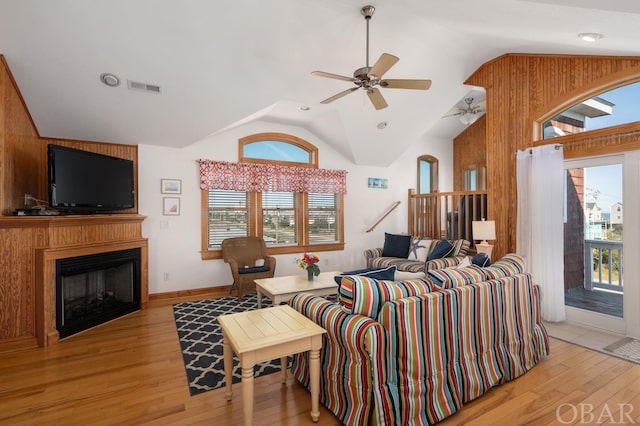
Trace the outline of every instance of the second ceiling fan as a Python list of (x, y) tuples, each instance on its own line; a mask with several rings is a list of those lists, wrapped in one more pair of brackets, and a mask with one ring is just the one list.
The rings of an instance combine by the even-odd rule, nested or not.
[(352, 82), (357, 86), (341, 92), (322, 101), (321, 104), (328, 104), (361, 88), (365, 90), (375, 109), (379, 110), (387, 107), (388, 105), (377, 86), (385, 88), (429, 90), (432, 80), (403, 79), (382, 79), (383, 75), (400, 59), (395, 56), (387, 53), (383, 53), (372, 67), (369, 66), (369, 22), (375, 10), (374, 6), (369, 5), (362, 7), (361, 12), (365, 19), (366, 23), (366, 66), (358, 69), (353, 73), (353, 77), (349, 77), (321, 71), (312, 71), (312, 75)]

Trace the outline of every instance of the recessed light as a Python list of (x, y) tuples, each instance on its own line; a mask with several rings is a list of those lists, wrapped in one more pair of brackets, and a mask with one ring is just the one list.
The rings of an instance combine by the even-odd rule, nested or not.
[(604, 38), (604, 35), (597, 33), (582, 33), (578, 34), (578, 37), (584, 41), (589, 42), (594, 42), (600, 39)]
[(311, 108), (310, 107), (306, 105), (303, 105), (299, 107), (300, 110), (305, 111), (309, 111)]
[(115, 87), (119, 86), (120, 82), (119, 78), (116, 76), (112, 74), (108, 73), (104, 73), (100, 75), (100, 81), (104, 84), (110, 87)]
[(378, 122), (377, 128), (381, 130), (386, 128), (388, 124), (388, 123), (384, 121), (379, 123)]

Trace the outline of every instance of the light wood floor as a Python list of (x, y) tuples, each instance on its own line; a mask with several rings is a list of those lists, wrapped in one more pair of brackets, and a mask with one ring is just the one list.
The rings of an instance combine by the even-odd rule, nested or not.
[[(0, 425), (129, 425), (150, 424), (167, 425), (204, 424), (217, 426), (242, 424), (241, 385), (234, 385), (234, 402), (227, 402), (221, 389), (190, 397), (170, 301), (164, 301), (165, 305), (155, 306), (66, 339), (51, 348), (28, 350), (0, 354)], [(570, 404), (581, 410), (580, 404), (597, 419), (608, 416), (609, 424), (616, 424), (621, 414), (617, 404), (631, 404), (622, 406), (625, 414), (631, 409), (631, 418), (640, 423), (640, 366), (557, 340), (552, 339), (550, 356), (519, 379), (493, 389), (440, 424), (504, 424), (566, 424), (573, 416)], [(290, 378), (286, 386), (282, 385), (277, 374), (255, 379), (255, 425), (298, 425), (313, 424), (309, 416), (310, 398), (307, 391)], [(322, 407), (319, 425), (340, 425), (331, 413)], [(558, 406), (563, 417), (556, 418)]]

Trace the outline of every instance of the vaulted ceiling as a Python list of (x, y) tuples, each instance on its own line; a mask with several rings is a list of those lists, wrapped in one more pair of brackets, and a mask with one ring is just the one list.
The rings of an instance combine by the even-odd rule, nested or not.
[[(387, 166), (415, 141), (454, 137), (465, 127), (454, 117), (441, 118), (467, 96), (482, 97), (482, 89), (464, 86), (465, 79), (483, 63), (504, 53), (550, 53), (604, 55), (640, 55), (640, 2), (633, 0), (455, 0), (396, 0), (392, 2), (341, 0), (304, 1), (296, 0), (111, 0), (106, 2), (67, 0), (0, 0), (0, 53), (5, 56), (41, 136), (175, 147), (185, 147), (207, 136), (254, 120), (305, 127), (357, 164)], [(362, 89), (327, 105), (318, 102), (352, 86), (350, 82), (311, 76), (314, 69), (349, 76), (366, 64), (366, 25), (359, 9), (368, 3), (377, 8), (370, 22), (370, 60), (372, 64), (384, 51), (401, 59), (384, 77), (433, 80), (430, 91), (381, 89), (389, 107), (376, 111)], [(127, 80), (160, 86), (160, 93), (128, 89)], [(111, 88), (99, 82), (101, 73), (112, 73), (120, 79), (121, 85)], [(589, 31), (605, 35), (595, 43), (586, 43), (576, 36)], [(388, 123), (384, 130), (377, 129), (380, 122)]]

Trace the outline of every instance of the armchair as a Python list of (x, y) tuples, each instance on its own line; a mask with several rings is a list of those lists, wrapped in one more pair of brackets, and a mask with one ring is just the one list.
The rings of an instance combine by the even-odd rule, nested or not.
[[(264, 278), (272, 278), (275, 272), (276, 260), (274, 257), (267, 255), (267, 250), (266, 245), (263, 239), (258, 237), (236, 237), (223, 240), (221, 244), (223, 258), (225, 263), (229, 264), (234, 281), (230, 291), (236, 290), (239, 302), (241, 301), (244, 294), (254, 292), (255, 288), (254, 280)], [(264, 260), (264, 265), (256, 265), (256, 260), (260, 259)]]

